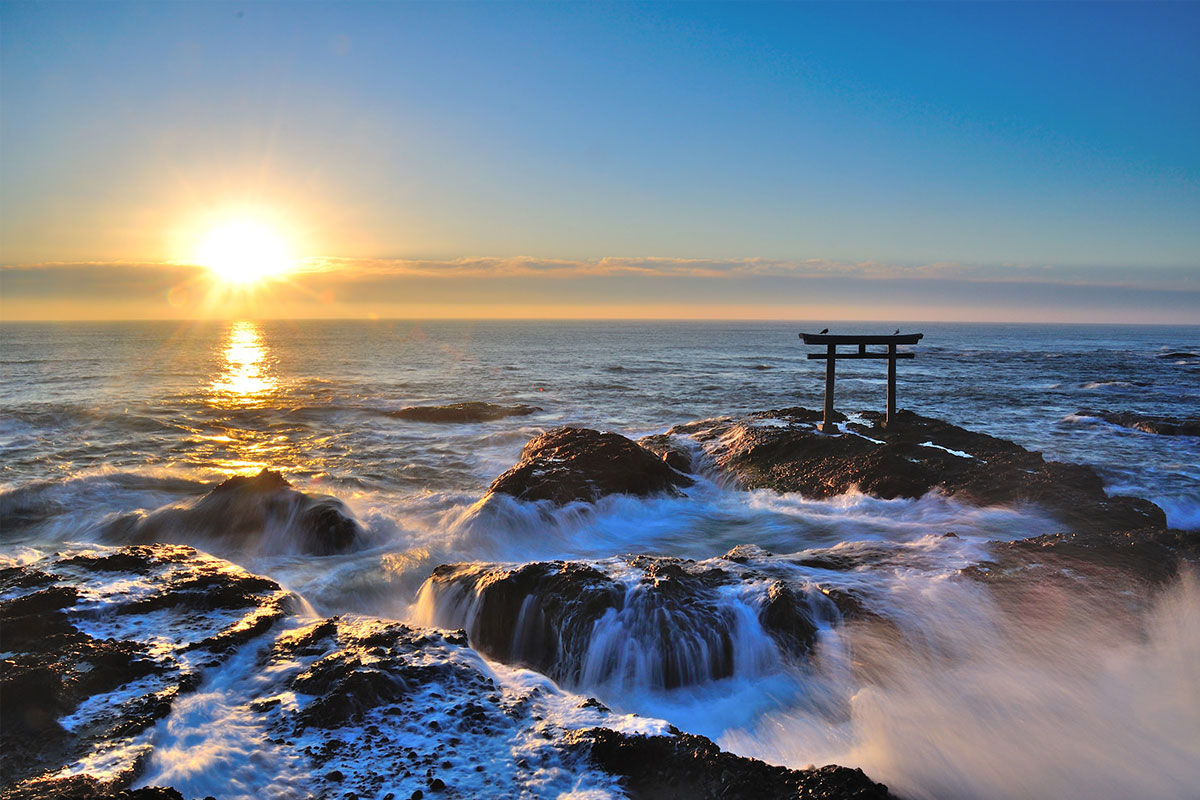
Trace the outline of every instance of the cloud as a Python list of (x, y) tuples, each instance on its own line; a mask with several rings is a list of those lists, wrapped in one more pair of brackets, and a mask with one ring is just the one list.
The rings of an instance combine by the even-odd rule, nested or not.
[(41, 319), (245, 316), (406, 316), (639, 317), (1037, 320), (1063, 321), (1200, 323), (1200, 283), (1197, 270), (1146, 269), (1024, 265), (900, 264), (875, 261), (846, 262), (823, 259), (690, 259), (663, 257), (611, 257), (595, 259), (558, 259), (527, 257), (437, 259), (308, 258), (287, 278), (264, 287), (228, 287), (200, 266), (176, 263), (128, 262), (45, 263), (0, 267), (0, 320)]
[(427, 260), (392, 258), (355, 259), (345, 258), (308, 258), (301, 263), (303, 272), (338, 273), (348, 279), (405, 276), (428, 278), (515, 278), (524, 277), (569, 278), (617, 276), (676, 278), (739, 279), (751, 277), (840, 278), (863, 280), (952, 280), (994, 283), (1025, 282), (1088, 286), (1195, 289), (1200, 286), (1200, 264), (1196, 269), (1003, 264), (993, 265), (974, 265), (951, 262), (903, 264), (871, 260), (839, 261), (818, 258), (798, 259), (690, 259), (666, 257), (607, 257), (596, 259), (554, 259), (519, 256)]

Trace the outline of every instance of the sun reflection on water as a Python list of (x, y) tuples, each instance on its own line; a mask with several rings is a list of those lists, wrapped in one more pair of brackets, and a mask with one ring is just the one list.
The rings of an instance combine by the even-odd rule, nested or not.
[(249, 321), (238, 321), (231, 326), (226, 340), (223, 371), (212, 383), (215, 403), (235, 405), (261, 400), (275, 389), (277, 380), (269, 373), (267, 359), (268, 352), (257, 325)]

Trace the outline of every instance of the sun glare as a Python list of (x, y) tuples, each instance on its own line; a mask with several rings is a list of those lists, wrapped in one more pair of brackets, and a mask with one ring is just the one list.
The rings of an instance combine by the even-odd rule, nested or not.
[(282, 237), (268, 225), (252, 220), (235, 220), (224, 224), (210, 231), (202, 240), (197, 250), (197, 261), (210, 269), (225, 282), (243, 284), (259, 281), (288, 272), (293, 266), (295, 260)]

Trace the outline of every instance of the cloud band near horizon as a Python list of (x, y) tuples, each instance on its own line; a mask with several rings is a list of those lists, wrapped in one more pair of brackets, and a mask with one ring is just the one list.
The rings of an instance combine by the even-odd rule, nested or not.
[(7, 321), (30, 320), (246, 317), (462, 317), (811, 318), (852, 319), (1200, 323), (1200, 291), (1194, 268), (1094, 267), (1059, 265), (976, 265), (947, 262), (915, 264), (818, 259), (690, 259), (663, 257), (612, 257), (593, 259), (561, 259), (518, 256), (437, 260), (390, 258), (306, 258), (286, 279), (252, 291), (232, 292), (216, 283), (206, 268), (178, 262), (64, 262), (0, 266), (0, 318)]

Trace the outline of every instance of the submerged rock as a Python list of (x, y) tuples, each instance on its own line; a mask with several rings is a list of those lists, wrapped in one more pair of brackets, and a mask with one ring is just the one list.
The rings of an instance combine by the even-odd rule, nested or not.
[(1118, 426), (1140, 431), (1145, 433), (1168, 436), (1200, 436), (1200, 418), (1189, 418), (1177, 419), (1168, 417), (1147, 415), (1131, 412), (1116, 412), (1104, 411), (1096, 412), (1080, 411), (1079, 416), (1093, 416)]
[(719, 470), (747, 489), (768, 488), (822, 499), (856, 490), (883, 498), (916, 498), (935, 490), (977, 505), (1032, 503), (1041, 506), (1074, 531), (1103, 531), (1166, 526), (1165, 513), (1151, 502), (1137, 498), (1107, 495), (1100, 477), (1088, 466), (1050, 461), (1011, 442), (902, 410), (893, 425), (884, 427), (882, 415), (869, 412), (862, 414), (871, 424), (846, 423), (844, 434), (828, 435), (816, 430), (819, 413), (801, 408), (757, 413), (741, 419), (711, 420), (672, 428), (672, 433), (692, 436), (704, 446)]
[(592, 502), (608, 494), (628, 494), (642, 496), (657, 494), (678, 494), (680, 489), (693, 485), (693, 480), (670, 466), (650, 451), (621, 435), (574, 427), (562, 427), (540, 435), (525, 445), (519, 463), (495, 479), (487, 492), (505, 494), (527, 501), (548, 500), (559, 505), (577, 501)]
[(706, 737), (681, 733), (667, 736), (632, 735), (601, 728), (572, 733), (570, 743), (593, 762), (622, 778), (622, 786), (634, 800), (667, 800), (673, 798), (721, 798), (725, 800), (806, 800), (887, 800), (894, 797), (885, 785), (870, 780), (861, 770), (837, 766), (794, 770), (723, 752)]
[(263, 552), (292, 552), (316, 555), (330, 555), (353, 549), (363, 541), (363, 531), (341, 500), (325, 495), (311, 495), (295, 490), (279, 472), (264, 469), (256, 475), (230, 477), (192, 505), (167, 507), (145, 514), (139, 513), (123, 515), (108, 526), (106, 536), (112, 540), (142, 542), (173, 542)]
[(475, 401), (443, 405), (406, 407), (389, 413), (390, 416), (411, 421), (439, 423), (470, 423), (492, 421), (509, 417), (530, 415), (542, 411), (540, 407), (519, 404), (510, 406), (505, 406)]

